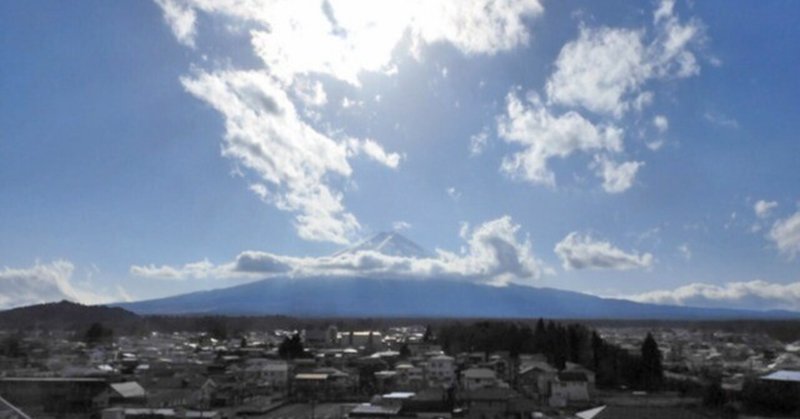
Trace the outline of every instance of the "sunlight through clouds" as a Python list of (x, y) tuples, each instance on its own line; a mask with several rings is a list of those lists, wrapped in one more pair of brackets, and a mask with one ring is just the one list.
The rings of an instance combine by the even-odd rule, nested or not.
[[(544, 11), (536, 0), (475, 1), (468, 3), (433, 1), (388, 1), (384, 2), (326, 1), (317, 4), (292, 1), (261, 2), (257, 1), (159, 0), (166, 21), (180, 43), (203, 50), (198, 43), (203, 26), (198, 24), (197, 14), (213, 19), (221, 19), (249, 35), (253, 54), (262, 61), (264, 68), (243, 70), (232, 68), (211, 71), (195, 68), (181, 80), (187, 91), (208, 103), (226, 118), (226, 131), (223, 154), (262, 178), (250, 188), (264, 201), (293, 214), (298, 234), (302, 239), (344, 244), (354, 239), (361, 228), (359, 221), (346, 207), (340, 185), (353, 175), (349, 159), (362, 156), (396, 170), (404, 157), (396, 152), (387, 152), (377, 140), (349, 138), (346, 134), (334, 137), (314, 129), (299, 105), (316, 108), (328, 104), (325, 86), (316, 76), (327, 75), (356, 87), (360, 86), (360, 75), (366, 72), (392, 74), (398, 71), (392, 56), (404, 39), (410, 40), (407, 53), (419, 59), (423, 46), (439, 43), (449, 43), (466, 55), (493, 54), (527, 44), (530, 36), (523, 20), (538, 16)], [(345, 97), (341, 106), (349, 108), (350, 101)]]

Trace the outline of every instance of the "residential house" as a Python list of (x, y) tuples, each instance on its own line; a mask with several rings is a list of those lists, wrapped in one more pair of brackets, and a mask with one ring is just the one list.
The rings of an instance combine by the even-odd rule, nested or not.
[(453, 357), (445, 355), (438, 355), (430, 358), (425, 365), (428, 380), (437, 384), (450, 385), (455, 381), (456, 377), (455, 359)]
[(406, 363), (402, 363), (395, 366), (395, 370), (397, 373), (395, 381), (397, 385), (400, 389), (411, 390), (417, 390), (423, 387), (424, 383), (424, 376), (422, 368), (416, 367), (411, 364)]
[(582, 372), (577, 372), (565, 371), (558, 374), (555, 380), (551, 382), (550, 394), (549, 399), (550, 406), (557, 407), (563, 407), (569, 405), (580, 404), (589, 402), (590, 398), (588, 377)]
[(526, 396), (543, 401), (550, 395), (550, 385), (555, 379), (558, 373), (557, 369), (549, 364), (545, 361), (528, 361), (519, 366), (516, 386), (519, 391)]
[(469, 390), (475, 390), (488, 387), (493, 387), (497, 385), (498, 381), (494, 371), (486, 368), (471, 368), (466, 370), (462, 371), (462, 379), (461, 383), (464, 389)]

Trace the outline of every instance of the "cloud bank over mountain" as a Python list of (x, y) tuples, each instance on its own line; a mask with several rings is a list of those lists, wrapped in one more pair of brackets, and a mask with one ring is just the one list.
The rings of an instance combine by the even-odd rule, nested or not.
[(514, 283), (531, 285), (552, 270), (533, 254), (531, 240), (520, 237), (520, 226), (513, 223), (510, 217), (505, 216), (462, 231), (464, 249), (459, 254), (438, 249), (434, 255), (430, 255), (398, 233), (384, 233), (351, 248), (330, 256), (314, 257), (293, 257), (258, 251), (246, 251), (241, 253), (231, 262), (215, 265), (205, 260), (180, 266), (131, 266), (131, 274), (142, 277), (179, 280), (205, 278), (261, 278), (273, 276), (310, 277), (345, 277), (358, 276), (421, 280), (433, 278), (440, 279), (444, 278), (499, 285)]

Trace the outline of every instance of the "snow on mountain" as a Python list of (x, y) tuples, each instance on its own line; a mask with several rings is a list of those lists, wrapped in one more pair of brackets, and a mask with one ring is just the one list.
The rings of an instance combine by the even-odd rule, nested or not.
[(433, 257), (433, 254), (397, 232), (380, 232), (372, 237), (353, 246), (342, 250), (333, 254), (334, 257), (346, 254), (353, 254), (364, 251), (374, 251), (389, 256), (413, 258), (428, 258)]

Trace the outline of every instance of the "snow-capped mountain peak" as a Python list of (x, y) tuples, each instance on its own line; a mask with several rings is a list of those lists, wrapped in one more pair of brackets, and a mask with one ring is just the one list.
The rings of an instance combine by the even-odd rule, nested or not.
[(373, 251), (389, 256), (415, 258), (427, 258), (432, 257), (432, 254), (404, 236), (396, 232), (380, 232), (372, 237), (361, 242), (353, 246), (337, 252), (333, 256), (339, 256), (345, 254), (351, 254), (366, 251)]

